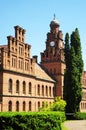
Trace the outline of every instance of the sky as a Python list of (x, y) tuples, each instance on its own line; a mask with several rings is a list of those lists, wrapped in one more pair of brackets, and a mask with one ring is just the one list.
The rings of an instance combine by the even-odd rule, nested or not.
[(7, 36), (11, 35), (14, 36), (14, 26), (18, 25), (20, 26), (26, 30), (25, 38), (25, 42), (31, 45), (31, 56), (36, 55), (38, 56), (38, 62), (40, 62), (40, 52), (43, 52), (45, 49), (45, 44), (47, 36), (47, 34), (50, 30), (50, 23), (53, 19), (54, 18), (54, 14), (56, 15), (56, 19), (59, 21), (60, 25), (60, 30), (62, 30), (64, 38), (65, 38), (65, 34), (68, 32), (70, 36), (71, 34), (75, 29), (77, 27), (79, 31), (81, 42), (82, 49), (82, 53), (84, 64), (84, 70), (86, 70), (86, 47), (86, 0), (44, 0), (0, 0), (0, 45), (7, 45)]

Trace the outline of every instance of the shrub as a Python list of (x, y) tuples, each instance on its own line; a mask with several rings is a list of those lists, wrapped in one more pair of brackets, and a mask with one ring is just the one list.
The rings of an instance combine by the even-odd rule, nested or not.
[(25, 112), (27, 113), (1, 113), (0, 116), (0, 129), (3, 130), (61, 130), (61, 124), (65, 119), (65, 113), (63, 112), (27, 112), (29, 113)]
[(53, 111), (65, 111), (66, 102), (59, 97), (56, 97), (54, 102), (55, 103), (51, 104), (50, 110)]
[(76, 112), (78, 113), (74, 114), (74, 119), (81, 120), (86, 120), (86, 112)]
[(40, 108), (40, 111), (65, 111), (66, 103), (64, 100), (59, 97), (55, 97), (54, 101), (49, 107), (47, 103), (48, 102), (44, 102), (44, 104), (42, 108)]

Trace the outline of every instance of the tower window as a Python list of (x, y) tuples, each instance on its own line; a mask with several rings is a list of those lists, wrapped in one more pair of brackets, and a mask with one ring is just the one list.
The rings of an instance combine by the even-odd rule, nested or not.
[(46, 54), (46, 57), (48, 57), (48, 51)]

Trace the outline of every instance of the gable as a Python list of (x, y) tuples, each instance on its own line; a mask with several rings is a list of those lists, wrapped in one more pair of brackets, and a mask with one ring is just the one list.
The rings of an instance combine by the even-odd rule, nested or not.
[(52, 79), (45, 71), (45, 70), (42, 69), (41, 66), (36, 63), (35, 66), (35, 74), (36, 78), (46, 80), (51, 82), (55, 82), (56, 81)]

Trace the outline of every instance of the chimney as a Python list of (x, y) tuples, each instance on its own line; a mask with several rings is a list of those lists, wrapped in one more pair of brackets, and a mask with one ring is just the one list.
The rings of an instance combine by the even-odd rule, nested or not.
[(37, 60), (38, 56), (36, 55), (35, 55), (33, 57), (35, 60), (37, 64)]

